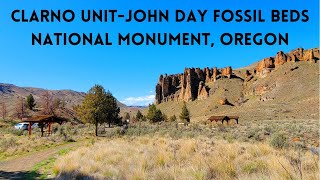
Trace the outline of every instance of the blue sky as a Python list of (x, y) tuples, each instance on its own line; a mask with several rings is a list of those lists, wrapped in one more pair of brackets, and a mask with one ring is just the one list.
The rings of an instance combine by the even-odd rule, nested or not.
[[(245, 66), (269, 56), (274, 56), (278, 50), (289, 51), (298, 47), (310, 48), (317, 47), (319, 43), (319, 1), (287, 0), (276, 1), (262, 0), (257, 1), (241, 0), (236, 1), (232, 0), (217, 1), (207, 0), (196, 1), (192, 0), (177, 0), (173, 1), (165, 0), (138, 0), (134, 1), (118, 0), (104, 1), (100, 0), (84, 1), (50, 0), (46, 1), (26, 0), (0, 1), (0, 39), (1, 57), (0, 82), (14, 84), (20, 86), (29, 86), (50, 89), (69, 89), (86, 92), (95, 84), (100, 84), (110, 91), (121, 101), (131, 105), (144, 105), (153, 101), (154, 89), (160, 74), (181, 73), (185, 67), (223, 67), (231, 65), (235, 68)], [(266, 18), (270, 9), (308, 9), (310, 18), (309, 23), (215, 23), (208, 21), (204, 23), (176, 23), (172, 22), (154, 23), (125, 23), (121, 22), (111, 23), (84, 23), (77, 21), (70, 23), (14, 23), (11, 19), (11, 12), (15, 9), (24, 9), (29, 15), (31, 10), (49, 9), (58, 10), (71, 9), (78, 13), (81, 9), (116, 9), (124, 13), (131, 9), (152, 9), (173, 10), (178, 9), (189, 10), (206, 9), (210, 10), (217, 9), (262, 9)], [(173, 33), (182, 32), (211, 32), (217, 45), (213, 48), (202, 46), (181, 47), (177, 46), (141, 46), (137, 47), (133, 46), (96, 47), (86, 46), (58, 46), (48, 47), (31, 45), (31, 32), (53, 33), (58, 32), (99, 33), (103, 34), (107, 32), (113, 34), (131, 32), (169, 32)], [(221, 46), (217, 40), (222, 32), (253, 32), (270, 32), (281, 33), (288, 32), (290, 38), (288, 46)]]

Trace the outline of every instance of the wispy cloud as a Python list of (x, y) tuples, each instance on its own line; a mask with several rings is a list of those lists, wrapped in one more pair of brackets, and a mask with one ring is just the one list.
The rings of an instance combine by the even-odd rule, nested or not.
[(147, 96), (134, 97), (130, 97), (123, 99), (125, 100), (120, 101), (120, 102), (129, 106), (146, 106), (153, 103), (155, 98), (155, 95), (145, 95)]

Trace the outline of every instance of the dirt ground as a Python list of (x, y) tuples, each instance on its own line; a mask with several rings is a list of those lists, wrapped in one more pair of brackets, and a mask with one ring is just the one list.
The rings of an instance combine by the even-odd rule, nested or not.
[(34, 152), (34, 153), (23, 156), (17, 157), (16, 158), (5, 161), (0, 162), (0, 179), (24, 179), (30, 174), (33, 167), (37, 164), (47, 159), (56, 154), (61, 150), (69, 148), (73, 148), (78, 146), (82, 143), (78, 142), (75, 142), (77, 143), (70, 143), (59, 146), (45, 150), (38, 152)]

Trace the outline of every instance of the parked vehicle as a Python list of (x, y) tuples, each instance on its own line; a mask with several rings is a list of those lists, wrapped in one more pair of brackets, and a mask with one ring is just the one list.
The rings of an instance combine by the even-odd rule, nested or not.
[(19, 123), (15, 125), (14, 128), (20, 130), (28, 130), (28, 127), (29, 123)]
[(40, 127), (38, 125), (38, 124), (39, 123), (34, 123), (31, 127), (32, 129)]
[[(15, 125), (14, 128), (20, 130), (28, 130), (29, 124), (30, 123), (19, 123)], [(37, 128), (38, 128), (38, 123), (34, 123), (31, 127), (32, 129)]]

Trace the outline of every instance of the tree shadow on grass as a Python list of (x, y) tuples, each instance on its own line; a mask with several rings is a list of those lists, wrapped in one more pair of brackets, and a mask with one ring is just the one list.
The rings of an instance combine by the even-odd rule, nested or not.
[(0, 169), (0, 179), (20, 179), (27, 180), (36, 179), (40, 179), (38, 178), (42, 175), (40, 174), (35, 171), (21, 171), (11, 172), (1, 171)]
[(71, 179), (76, 180), (93, 180), (97, 179), (92, 176), (83, 174), (83, 173), (76, 171), (73, 171), (69, 172), (63, 172), (58, 175), (55, 179), (58, 180), (67, 180)]

